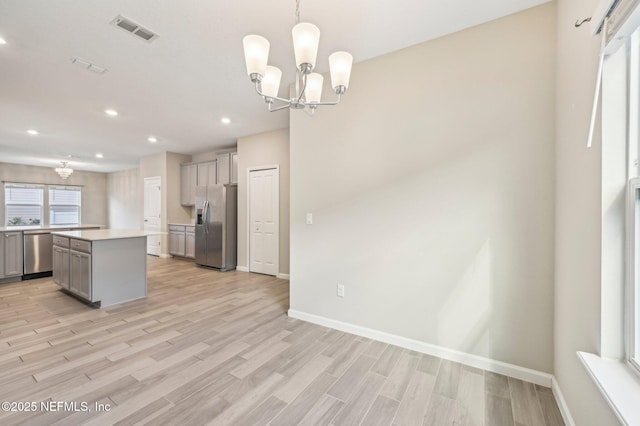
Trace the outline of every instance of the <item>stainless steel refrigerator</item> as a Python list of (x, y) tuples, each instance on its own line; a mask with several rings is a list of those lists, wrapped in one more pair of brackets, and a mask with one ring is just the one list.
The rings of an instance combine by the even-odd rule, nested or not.
[(195, 259), (197, 264), (218, 269), (222, 271), (233, 270), (237, 265), (237, 184), (218, 184), (207, 186), (197, 186), (196, 191), (196, 226)]

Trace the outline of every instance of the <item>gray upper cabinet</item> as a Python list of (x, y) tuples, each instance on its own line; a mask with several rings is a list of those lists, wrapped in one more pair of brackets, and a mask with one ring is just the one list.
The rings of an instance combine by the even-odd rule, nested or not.
[(198, 176), (197, 183), (198, 186), (209, 186), (217, 184), (217, 168), (216, 161), (210, 161), (212, 162), (201, 163), (197, 164), (197, 172)]
[(218, 183), (226, 184), (231, 183), (237, 183), (237, 153), (227, 153), (221, 154), (217, 156), (218, 170)]
[(185, 206), (191, 206), (195, 205), (195, 188), (197, 184), (198, 175), (197, 164), (182, 164), (181, 167), (181, 204)]
[(226, 184), (230, 183), (230, 153), (224, 153), (226, 154), (221, 154), (217, 156), (218, 168), (217, 170), (218, 174), (217, 183), (222, 184)]
[(237, 161), (237, 152), (219, 154), (216, 160), (199, 163), (187, 163), (181, 165), (180, 176), (180, 189), (181, 205), (186, 206), (195, 206), (195, 191), (197, 186), (209, 186), (219, 184), (237, 183), (238, 178)]
[(237, 184), (238, 182), (238, 157), (237, 153), (231, 153), (231, 183), (233, 183)]

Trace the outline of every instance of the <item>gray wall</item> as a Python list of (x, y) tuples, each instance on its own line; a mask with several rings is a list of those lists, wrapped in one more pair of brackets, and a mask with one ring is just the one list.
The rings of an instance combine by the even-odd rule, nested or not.
[(143, 206), (139, 196), (139, 169), (128, 170), (110, 173), (107, 176), (107, 185), (109, 216), (109, 227), (113, 229), (142, 229), (142, 215), (141, 210)]
[[(83, 186), (82, 195), (82, 203), (81, 222), (88, 224), (94, 224), (104, 226), (108, 226), (107, 175), (103, 173), (89, 172), (77, 170), (65, 181), (54, 172), (55, 165), (48, 167), (43, 167), (4, 163), (0, 163), (0, 182), (14, 182), (39, 184), (76, 185)], [(0, 226), (6, 226), (4, 203), (4, 188), (3, 185), (0, 189)]]
[[(164, 152), (158, 154), (140, 158), (138, 191), (140, 208), (139, 215), (142, 224), (144, 212), (144, 178), (159, 176), (161, 179), (161, 230), (166, 233), (168, 229), (168, 223), (183, 223), (191, 221), (191, 208), (181, 206), (180, 201), (180, 163), (189, 162), (192, 156), (168, 152)], [(168, 242), (168, 235), (164, 234), (161, 238), (161, 255), (168, 256), (169, 251)]]
[(602, 155), (599, 127), (593, 149), (585, 149), (589, 124), (601, 37), (592, 37), (588, 28), (575, 29), (572, 24), (577, 18), (591, 16), (598, 0), (559, 0), (557, 25), (558, 43), (556, 138), (557, 175), (556, 206), (555, 311), (554, 346), (554, 373), (577, 425), (616, 425), (618, 421), (576, 356), (576, 350), (599, 353), (601, 345), (601, 197), (601, 167)]
[(251, 167), (270, 165), (279, 165), (279, 171), (279, 264), (279, 274), (289, 274), (289, 191), (290, 186), (289, 175), (289, 129), (283, 129), (247, 137), (239, 138), (237, 147), (238, 157), (238, 265), (242, 267), (248, 267), (248, 181), (247, 170)]
[[(291, 111), (291, 309), (547, 372), (553, 369), (553, 298), (554, 218), (555, 4), (548, 4), (486, 24), (354, 65), (351, 86), (341, 106), (320, 108), (313, 119), (298, 111)], [(345, 299), (336, 298), (337, 283), (345, 284)], [(305, 225), (305, 213), (314, 213), (314, 225)]]

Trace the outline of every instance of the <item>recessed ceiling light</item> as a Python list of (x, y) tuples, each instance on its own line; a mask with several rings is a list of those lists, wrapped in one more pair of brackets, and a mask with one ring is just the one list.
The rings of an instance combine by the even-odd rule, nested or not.
[(231, 123), (231, 122), (230, 118), (226, 117), (224, 117), (220, 119), (221, 123), (226, 125)]
[(152, 143), (156, 143), (157, 142), (157, 138), (153, 136), (149, 136), (151, 137), (148, 137), (148, 142)]
[(108, 109), (104, 111), (106, 114), (112, 117), (114, 117), (118, 116), (118, 112), (116, 110), (110, 109)]
[(4, 45), (7, 44), (6, 40), (4, 38), (0, 37), (0, 45)]
[(31, 135), (39, 135), (39, 132), (38, 131), (33, 129), (29, 129), (28, 131), (27, 129), (27, 133)]
[(103, 154), (101, 153), (96, 153), (96, 158), (103, 158)]

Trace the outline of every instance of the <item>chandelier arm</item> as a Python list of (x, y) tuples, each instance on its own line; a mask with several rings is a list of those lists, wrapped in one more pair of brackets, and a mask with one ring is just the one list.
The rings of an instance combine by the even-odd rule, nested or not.
[(292, 102), (288, 99), (286, 99), (278, 97), (274, 97), (268, 96), (261, 92), (259, 85), (259, 81), (255, 81), (255, 89), (258, 94), (262, 97), (280, 101), (286, 103), (288, 107), (288, 105)]
[(316, 106), (320, 106), (325, 105), (330, 106), (339, 104), (341, 100), (341, 96), (340, 94), (336, 95), (338, 96), (337, 100), (333, 101), (325, 102), (321, 102), (313, 103), (312, 105)]
[(272, 103), (269, 103), (269, 112), (274, 112), (282, 110), (288, 108), (290, 108), (290, 103), (288, 103), (279, 107), (273, 108), (272, 107)]
[(305, 92), (307, 84), (307, 74), (302, 73), (303, 81), (303, 86), (301, 91), (298, 97), (297, 102), (300, 103), (307, 105), (303, 102), (301, 100)]

